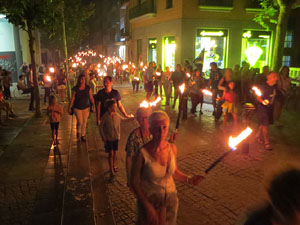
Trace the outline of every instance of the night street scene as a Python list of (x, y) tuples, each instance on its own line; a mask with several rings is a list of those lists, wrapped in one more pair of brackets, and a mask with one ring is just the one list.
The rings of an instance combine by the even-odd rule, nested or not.
[(300, 225), (300, 0), (0, 0), (0, 225)]

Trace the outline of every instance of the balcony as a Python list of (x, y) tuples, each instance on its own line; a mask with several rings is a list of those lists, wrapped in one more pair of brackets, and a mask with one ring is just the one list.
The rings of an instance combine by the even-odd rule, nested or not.
[(131, 20), (140, 17), (152, 17), (156, 15), (156, 8), (154, 2), (154, 0), (147, 0), (142, 3), (137, 5), (129, 10), (129, 19)]
[(198, 6), (201, 10), (214, 11), (231, 11), (233, 7), (233, 0), (198, 0)]

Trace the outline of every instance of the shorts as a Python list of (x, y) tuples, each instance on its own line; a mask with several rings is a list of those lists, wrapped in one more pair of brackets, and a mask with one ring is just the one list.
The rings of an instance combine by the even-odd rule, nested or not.
[(223, 110), (223, 114), (226, 115), (228, 113), (237, 113), (237, 109), (234, 103), (229, 102), (225, 101), (222, 105)]
[(113, 140), (115, 141), (108, 141), (106, 142), (104, 148), (105, 146), (105, 152), (107, 152), (107, 153), (111, 151), (117, 151), (118, 149), (118, 140)]
[(145, 91), (148, 92), (153, 92), (153, 84), (151, 80), (149, 83), (148, 81), (145, 85)]
[(260, 125), (267, 126), (273, 124), (273, 106), (269, 107), (270, 106), (263, 106), (262, 104), (258, 104), (257, 107), (257, 112), (259, 123)]
[(50, 125), (52, 132), (54, 130), (58, 130), (59, 128), (59, 122), (51, 123), (50, 121)]

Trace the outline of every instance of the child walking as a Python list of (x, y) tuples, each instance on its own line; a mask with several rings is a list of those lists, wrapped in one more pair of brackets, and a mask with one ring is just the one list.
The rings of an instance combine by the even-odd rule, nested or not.
[(57, 146), (58, 144), (58, 132), (59, 124), (63, 111), (62, 107), (58, 104), (56, 99), (55, 96), (51, 95), (49, 98), (49, 105), (47, 109), (47, 113), (49, 117), (50, 124), (52, 132), (52, 137), (53, 143), (52, 141), (53, 146)]
[(111, 175), (110, 179), (113, 180), (116, 172), (118, 172), (118, 168), (116, 165), (116, 153), (118, 150), (118, 142), (120, 139), (120, 121), (126, 119), (117, 113), (117, 106), (116, 101), (112, 99), (108, 99), (105, 103), (105, 107), (109, 110), (105, 113), (101, 119), (99, 129), (101, 137), (104, 143), (105, 151), (109, 154), (108, 161), (109, 166)]
[(234, 128), (238, 127), (237, 126), (237, 108), (235, 102), (235, 95), (234, 91), (235, 83), (231, 81), (228, 85), (228, 89), (226, 89), (223, 93), (222, 99), (225, 101), (222, 105), (224, 117), (223, 123), (223, 127), (224, 129), (226, 128), (226, 124), (228, 119), (229, 113), (232, 115), (234, 122)]

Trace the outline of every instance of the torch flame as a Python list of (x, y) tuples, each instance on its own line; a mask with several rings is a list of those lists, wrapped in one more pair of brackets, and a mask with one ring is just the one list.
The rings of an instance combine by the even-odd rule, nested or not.
[(181, 92), (181, 95), (183, 93), (185, 88), (185, 84), (183, 82), (183, 84), (179, 86), (179, 88)]
[(187, 72), (186, 75), (189, 79), (191, 77), (190, 73)]
[(137, 77), (133, 77), (134, 80), (138, 81), (141, 80)]
[(212, 92), (208, 90), (204, 89), (202, 91), (203, 94), (208, 96), (212, 96)]
[(51, 77), (48, 75), (47, 74), (46, 79), (48, 82), (51, 82)]
[(157, 103), (161, 101), (161, 97), (157, 97), (155, 101), (149, 103), (150, 105), (150, 107), (155, 106), (156, 106)]
[(149, 108), (149, 104), (145, 99), (140, 105), (141, 108)]
[(54, 73), (55, 71), (54, 67), (50, 67), (49, 70), (50, 73)]
[(123, 71), (124, 70), (128, 69), (128, 64), (127, 66), (126, 64), (122, 66)]
[(161, 76), (161, 72), (157, 71), (156, 74), (157, 76)]
[(228, 144), (229, 146), (233, 151), (237, 149), (236, 146), (248, 137), (253, 131), (250, 127), (248, 127), (240, 133), (237, 137), (233, 137), (231, 136), (230, 135)]
[(260, 97), (261, 95), (262, 97), (262, 94), (260, 90), (255, 86), (253, 86), (252, 89), (255, 93), (256, 95)]

